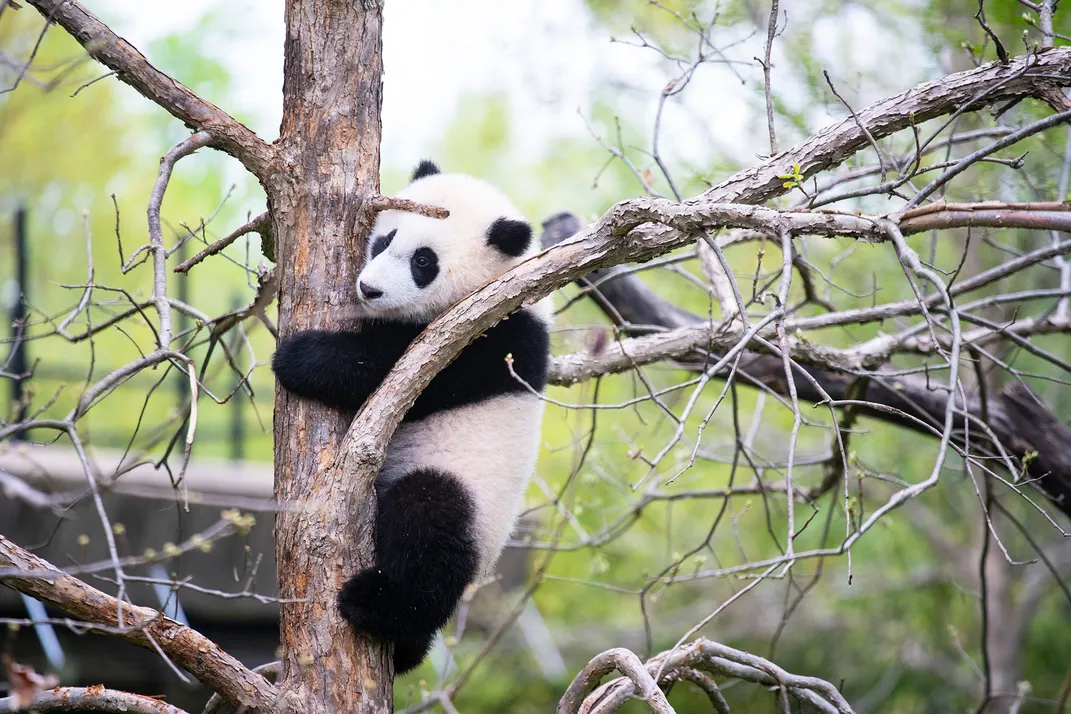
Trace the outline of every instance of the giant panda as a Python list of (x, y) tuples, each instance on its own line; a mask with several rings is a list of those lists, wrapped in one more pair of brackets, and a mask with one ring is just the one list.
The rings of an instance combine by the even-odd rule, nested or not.
[[(395, 673), (411, 671), (423, 661), (435, 636), (455, 610), (467, 585), (490, 574), (514, 525), (538, 451), (549, 355), (550, 303), (549, 298), (519, 310), (481, 335), (429, 383), (391, 439), (377, 483), (376, 566), (361, 570), (347, 580), (336, 598), (341, 614), (356, 630), (393, 644)], [(447, 209), (450, 217), (440, 220), (409, 212), (381, 211), (373, 225), (365, 265), (358, 277), (360, 331), (308, 330), (280, 339), (271, 365), (280, 384), (293, 393), (351, 413), (359, 409), (410, 344), (433, 319), (461, 298), (538, 252), (530, 226), (502, 192), (483, 181), (463, 174), (442, 173), (434, 163), (423, 161), (398, 197)], [(509, 374), (508, 355), (517, 378)]]

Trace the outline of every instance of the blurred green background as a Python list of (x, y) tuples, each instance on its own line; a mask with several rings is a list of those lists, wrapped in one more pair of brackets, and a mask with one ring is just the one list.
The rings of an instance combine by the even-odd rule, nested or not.
[[(786, 671), (823, 677), (840, 686), (859, 712), (973, 712), (981, 687), (978, 557), (983, 523), (976, 492), (957, 458), (949, 460), (941, 485), (874, 528), (852, 551), (851, 584), (845, 559), (799, 562), (790, 577), (765, 583), (718, 616), (700, 634), (774, 659)], [(402, 186), (417, 157), (431, 157), (447, 170), (474, 173), (503, 187), (535, 224), (562, 209), (592, 220), (615, 201), (642, 194), (640, 181), (584, 128), (621, 148), (661, 192), (669, 189), (647, 154), (658, 92), (676, 74), (674, 65), (649, 49), (622, 46), (641, 32), (670, 54), (694, 52), (695, 36), (676, 16), (643, 0), (549, 3), (556, 22), (571, 26), (594, 55), (582, 96), (546, 97), (544, 80), (464, 83), (454, 105), (425, 106), (392, 78), (391, 41), (423, 21), (418, 8), (388, 2), (387, 96), (382, 184), (387, 195)], [(160, 156), (188, 133), (181, 124), (110, 77), (70, 94), (102, 72), (58, 27), (45, 35), (33, 74), (0, 101), (0, 308), (10, 311), (19, 298), (14, 282), (13, 216), (20, 207), (27, 212), (29, 336), (47, 334), (78, 302), (87, 279), (86, 228), (92, 235), (94, 281), (145, 298), (151, 272), (144, 266), (122, 275), (116, 223), (126, 257), (147, 240), (145, 209)], [(701, 548), (724, 503), (720, 500), (681, 500), (649, 504), (628, 531), (600, 546), (555, 553), (533, 598), (567, 670), (549, 675), (535, 665), (533, 649), (509, 638), (482, 664), (454, 702), (460, 711), (550, 712), (572, 674), (600, 650), (619, 645), (646, 651), (645, 618), (654, 653), (666, 648), (747, 581), (707, 579), (638, 591), (673, 562), (679, 574), (778, 554), (768, 523), (783, 540), (784, 500), (731, 497), (709, 548)], [(779, 144), (785, 148), (843, 113), (821, 74), (826, 68), (855, 107), (947, 72), (969, 68), (982, 57), (983, 36), (969, 0), (789, 1), (774, 74)], [(715, 34), (733, 60), (715, 66), (672, 107), (665, 150), (683, 194), (691, 195), (768, 153), (761, 72), (752, 59), (766, 32), (767, 3), (722, 1)], [(242, 69), (257, 60), (225, 48), (242, 42), (241, 11), (205, 2), (202, 14), (173, 32), (149, 32), (140, 48), (153, 63), (271, 139), (277, 133), (279, 93), (251, 100)], [(638, 495), (629, 491), (676, 428), (650, 401), (597, 414), (597, 428), (574, 491), (563, 543), (575, 543), (627, 515)], [(171, 246), (193, 231), (190, 254), (265, 209), (258, 183), (222, 154), (203, 150), (179, 164), (164, 200), (165, 241)], [(241, 392), (225, 406), (202, 397), (194, 456), (272, 460), (272, 337), (260, 324), (246, 322), (252, 348), (234, 353), (242, 371), (252, 367), (252, 397)], [(1016, 610), (1034, 566), (1007, 567), (1004, 597), (1024, 620), (1021, 639), (1009, 645), (1032, 689), (1021, 712), (1051, 712), (1071, 677), (1071, 605), (1052, 581), (1028, 613)], [(80, 423), (84, 441), (100, 449), (145, 448), (157, 454), (176, 432), (185, 376), (163, 367), (134, 378)], [(152, 342), (152, 330), (136, 318), (92, 341), (31, 340), (33, 406), (55, 399), (45, 414), (68, 411), (84, 384), (137, 357)], [(889, 248), (811, 239), (807, 258), (841, 286), (831, 297), (842, 308), (869, 304), (911, 295)], [(864, 418), (852, 442), (852, 478), (866, 478), (871, 510), (891, 489), (878, 475), (916, 482), (931, 470), (937, 442)], [(1063, 127), (1021, 144), (1015, 152), (1030, 151), (1027, 167), (1010, 179), (1001, 167), (979, 166), (949, 191), (948, 199), (1053, 199), (1068, 133)], [(259, 239), (254, 234), (183, 276), (171, 274), (171, 292), (212, 317), (249, 302), (255, 293), (248, 269), (261, 261)], [(704, 430), (703, 456), (671, 489), (715, 488), (730, 483), (734, 411), (746, 431), (756, 410), (756, 391), (742, 387), (728, 396)], [(593, 412), (550, 406), (544, 425), (545, 448), (529, 503), (541, 505), (566, 481), (589, 435)], [(556, 353), (578, 350), (604, 316), (570, 287), (561, 293)], [(642, 273), (658, 293), (699, 314), (710, 310), (710, 298), (687, 277), (699, 271), (691, 261), (682, 270)], [(766, 397), (754, 449), (773, 462), (785, 458), (791, 413)], [(987, 2), (988, 21), (1014, 54), (1037, 37), (1017, 2)], [(37, 39), (42, 19), (29, 7), (0, 18), (0, 46), (9, 57), (24, 56)], [(483, 594), (486, 626), (469, 627), (456, 647), (463, 668), (516, 599), (516, 593)], [(818, 547), (827, 528), (844, 533), (844, 506), (826, 498), (796, 548)], [(533, 64), (553, 63), (554, 25), (535, 25), (531, 47), (503, 46)], [(776, 711), (775, 696), (749, 684), (725, 689), (735, 711)], [(1037, 378), (1030, 383), (1059, 417), (1071, 415), (1071, 391), (1062, 383)], [(644, 392), (632, 375), (601, 379), (599, 402), (620, 403)], [(399, 707), (435, 685), (438, 674), (430, 664), (396, 684)], [(112, 2), (99, 11), (119, 34), (138, 29), (139, 4)], [(234, 390), (236, 375), (217, 354), (203, 380), (217, 396)], [(1008, 498), (1006, 505), (1040, 538), (1056, 535), (1026, 503)], [(804, 458), (828, 451), (828, 431), (805, 426), (797, 452)], [(847, 345), (877, 334), (878, 324), (807, 337)], [(685, 425), (692, 435), (721, 392), (722, 382), (710, 384)], [(698, 692), (681, 684), (670, 698), (679, 712), (710, 710)], [(756, 272), (756, 247), (751, 243), (727, 252), (738, 276)], [(96, 291), (95, 323), (126, 307), (126, 297)], [(549, 391), (556, 401), (584, 404), (596, 398), (592, 384)], [(492, 42), (510, 33), (488, 21), (454, 42)], [(670, 386), (690, 377), (665, 365), (644, 370), (655, 386)], [(1017, 557), (1030, 558), (1030, 545), (1016, 529), (1005, 528), (1004, 543)], [(688, 463), (690, 442), (656, 470), (663, 481)], [(1022, 352), (1014, 364), (1025, 371), (1055, 377), (1053, 366)], [(939, 243), (934, 262), (954, 270), (962, 243)], [(709, 19), (712, 4), (669, 1), (672, 11)], [(1025, 249), (1049, 240), (1044, 236), (1006, 232), (1001, 241)], [(1036, 342), (1055, 354), (1071, 355), (1069, 338), (1051, 335)], [(392, 112), (423, 128), (411, 141), (391, 126)], [(531, 105), (544, 106), (554, 127), (532, 133)], [(551, 508), (536, 509), (536, 542), (548, 540)], [(800, 466), (797, 483), (817, 484), (822, 468)], [(1071, 34), (1071, 11), (1060, 8), (1056, 31)], [(691, 392), (685, 388), (664, 398), (678, 412)], [(978, 250), (978, 268), (1003, 257), (989, 247)], [(806, 418), (827, 425), (829, 413), (803, 405)], [(1047, 109), (1025, 104), (1015, 118), (1041, 116)], [(279, 2), (256, 14), (280, 22)], [(178, 327), (197, 342), (196, 322), (186, 319)], [(856, 207), (881, 211), (885, 199), (869, 199)], [(911, 136), (900, 136), (886, 144), (907, 151)], [(540, 10), (518, 2), (516, 12), (540, 18)], [(545, 550), (530, 553), (530, 568), (543, 562)], [(88, 326), (83, 316), (68, 328), (75, 334)], [(753, 478), (742, 465), (734, 484)], [(912, 241), (926, 255), (929, 236)], [(772, 245), (765, 269), (780, 260)], [(812, 511), (797, 505), (797, 523)], [(960, 129), (989, 120), (970, 117)], [(0, 338), (13, 334), (4, 319)], [(636, 701), (623, 711), (645, 711)]]

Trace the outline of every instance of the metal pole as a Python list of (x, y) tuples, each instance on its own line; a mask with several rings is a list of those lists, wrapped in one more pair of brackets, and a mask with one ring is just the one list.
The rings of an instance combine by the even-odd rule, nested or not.
[[(26, 307), (28, 290), (27, 267), (28, 260), (27, 249), (28, 245), (26, 223), (27, 213), (25, 207), (21, 206), (16, 209), (14, 234), (17, 295), (11, 310), (11, 323), (16, 333), (26, 328)], [(20, 375), (13, 380), (13, 400), (17, 405), (16, 421), (22, 421), (25, 417), (26, 408), (23, 402), (24, 392), (23, 377), (28, 371), (28, 361), (26, 353), (26, 340), (18, 339), (14, 344), (9, 370), (13, 374)], [(14, 440), (21, 440), (25, 438), (23, 431), (14, 435)]]

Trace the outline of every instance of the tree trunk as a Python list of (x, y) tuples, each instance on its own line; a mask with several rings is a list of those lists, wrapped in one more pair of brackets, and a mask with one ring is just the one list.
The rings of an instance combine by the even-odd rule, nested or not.
[[(284, 108), (279, 142), (283, 171), (268, 180), (268, 196), (274, 222), (279, 283), (279, 335), (311, 328), (340, 326), (356, 297), (356, 277), (370, 226), (368, 200), (378, 192), (382, 60), (381, 49), (382, 3), (373, 1), (287, 0), (284, 78)], [(349, 574), (372, 563), (375, 505), (372, 483), (345, 483), (338, 459), (350, 418), (338, 412), (277, 390), (275, 406), (275, 493), (281, 508), (276, 518), (276, 548), (279, 598), (304, 600), (281, 604), (282, 688), (296, 694), (307, 713), (392, 712), (392, 672), (388, 649), (355, 634), (337, 612), (334, 595)]]

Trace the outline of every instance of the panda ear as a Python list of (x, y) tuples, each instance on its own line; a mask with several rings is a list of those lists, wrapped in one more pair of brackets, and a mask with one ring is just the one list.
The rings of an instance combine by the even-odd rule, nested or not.
[(434, 163), (428, 160), (422, 160), (415, 169), (411, 177), (411, 182), (414, 182), (424, 177), (441, 173), (439, 167)]
[(499, 218), (491, 226), (488, 231), (488, 244), (493, 246), (506, 255), (512, 257), (518, 257), (524, 253), (530, 245), (532, 240), (532, 229), (526, 221), (503, 218)]

